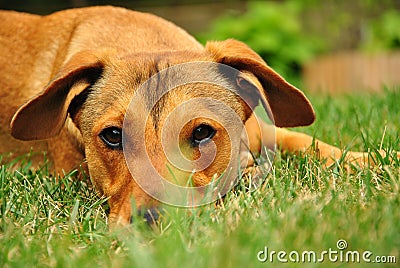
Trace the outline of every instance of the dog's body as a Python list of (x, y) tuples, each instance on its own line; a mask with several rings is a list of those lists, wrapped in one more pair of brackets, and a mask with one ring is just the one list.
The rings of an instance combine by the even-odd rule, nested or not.
[[(205, 48), (186, 32), (171, 23), (152, 15), (111, 7), (94, 7), (62, 11), (45, 17), (21, 13), (5, 11), (0, 12), (0, 153), (14, 152), (13, 156), (31, 152), (47, 152), (57, 172), (68, 171), (86, 163), (92, 182), (100, 193), (110, 198), (110, 220), (114, 222), (127, 223), (132, 215), (130, 197), (134, 196), (137, 206), (151, 206), (155, 201), (139, 187), (126, 167), (121, 148), (120, 133), (127, 108), (137, 88), (158, 71), (180, 63), (199, 61), (222, 63), (243, 71), (245, 77), (238, 78), (238, 91), (251, 90), (250, 99), (257, 97), (253, 104), (245, 103), (232, 94), (211, 86), (188, 90), (184, 88), (167, 96), (155, 113), (144, 106), (137, 106), (137, 115), (152, 113), (152, 123), (146, 124), (146, 143), (151, 145), (150, 157), (160, 173), (168, 177), (165, 165), (167, 161), (159, 144), (160, 130), (165, 122), (164, 115), (172, 112), (177, 104), (198, 97), (211, 97), (222, 101), (238, 114), (246, 128), (252, 153), (258, 153), (263, 145), (277, 143), (285, 151), (304, 151), (313, 143), (313, 139), (306, 135), (276, 128), (276, 141), (263, 134), (271, 131), (271, 127), (261, 123), (261, 132), (256, 119), (252, 114), (252, 108), (261, 100), (278, 127), (291, 127), (311, 124), (315, 118), (312, 107), (302, 93), (285, 81), (268, 67), (258, 55), (242, 43), (232, 40), (208, 43)], [(183, 129), (182, 140), (192, 139), (187, 150), (193, 159), (197, 159), (199, 152), (193, 141), (193, 133), (208, 128), (204, 139), (212, 138), (222, 152), (216, 156), (215, 163), (208, 168), (194, 174), (194, 182), (198, 185), (206, 185), (215, 174), (221, 174), (226, 167), (226, 159), (231, 151), (225, 141), (229, 138), (220, 125), (205, 119), (196, 119)], [(318, 152), (323, 158), (333, 159), (341, 157), (341, 150), (317, 141)], [(349, 158), (363, 160), (365, 156), (361, 153), (348, 153)], [(143, 97), (143, 104), (150, 100)], [(139, 164), (142, 156), (137, 155)]]

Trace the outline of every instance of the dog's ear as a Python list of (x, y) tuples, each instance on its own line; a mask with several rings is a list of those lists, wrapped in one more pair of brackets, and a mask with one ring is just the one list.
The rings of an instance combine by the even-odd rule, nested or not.
[(69, 107), (73, 99), (94, 83), (101, 75), (104, 65), (98, 54), (88, 51), (75, 54), (61, 69), (55, 77), (40, 94), (36, 96), (20, 107), (13, 117), (10, 125), (12, 137), (22, 140), (32, 140), (47, 139), (53, 137), (58, 134), (64, 125), (68, 112)]
[(251, 90), (255, 92), (246, 92), (257, 97), (257, 104), (260, 99), (268, 113), (272, 113), (274, 124), (279, 127), (288, 127), (303, 126), (311, 124), (315, 119), (315, 113), (310, 103), (302, 92), (287, 82), (277, 73), (268, 66), (259, 55), (242, 42), (231, 39), (224, 41), (215, 41), (206, 43), (206, 48), (212, 55), (216, 62), (225, 64), (235, 68), (240, 71), (249, 72), (255, 76), (261, 84), (262, 88), (254, 86), (250, 87), (253, 83), (248, 83), (244, 80), (238, 82), (239, 87), (246, 91)]

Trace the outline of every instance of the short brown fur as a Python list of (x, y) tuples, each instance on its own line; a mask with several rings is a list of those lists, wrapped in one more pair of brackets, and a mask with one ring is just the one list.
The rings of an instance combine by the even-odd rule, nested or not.
[[(101, 195), (109, 197), (110, 211), (110, 222), (117, 225), (129, 223), (132, 211), (130, 199), (134, 198), (138, 207), (156, 206), (157, 202), (144, 192), (133, 179), (127, 167), (121, 150), (110, 150), (98, 136), (107, 127), (122, 127), (125, 113), (133, 95), (141, 84), (158, 71), (180, 63), (199, 61), (223, 63), (242, 71), (245, 77), (238, 78), (239, 88), (246, 94), (255, 98), (253, 103), (246, 104), (231, 92), (223, 92), (211, 86), (201, 86), (194, 88), (183, 87), (166, 97), (154, 111), (152, 119), (146, 123), (146, 143), (151, 145), (149, 156), (159, 172), (168, 177), (167, 160), (160, 145), (160, 132), (168, 114), (180, 103), (201, 96), (214, 98), (224, 102), (235, 111), (246, 125), (246, 130), (249, 137), (251, 154), (258, 154), (261, 149), (261, 141), (266, 145), (278, 144), (281, 149), (293, 152), (306, 151), (314, 142), (312, 137), (280, 128), (276, 128), (276, 140), (268, 139), (272, 127), (262, 123), (259, 128), (251, 109), (260, 101), (279, 127), (292, 127), (312, 124), (315, 116), (311, 105), (304, 95), (275, 72), (253, 51), (243, 43), (233, 40), (210, 42), (204, 47), (183, 30), (169, 22), (152, 15), (114, 7), (93, 7), (61, 11), (45, 17), (9, 11), (0, 11), (0, 108), (0, 153), (14, 152), (11, 157), (31, 152), (46, 152), (57, 173), (65, 172), (83, 165), (89, 173), (94, 185)], [(206, 185), (215, 174), (221, 174), (227, 166), (231, 148), (228, 141), (228, 135), (216, 121), (199, 121), (189, 122), (182, 130), (180, 140), (184, 142), (190, 136), (194, 126), (206, 123), (217, 129), (214, 141), (221, 149), (210, 167), (194, 175), (195, 185)], [(330, 162), (342, 156), (342, 150), (315, 140), (318, 154)], [(138, 116), (149, 113), (146, 103), (157, 96), (150, 94), (136, 107)], [(365, 163), (367, 155), (362, 153), (348, 152), (347, 160)], [(188, 151), (194, 158), (199, 157), (195, 150), (186, 145)], [(242, 148), (241, 155), (248, 156), (247, 148)], [(140, 166), (142, 156), (138, 155), (137, 160)]]

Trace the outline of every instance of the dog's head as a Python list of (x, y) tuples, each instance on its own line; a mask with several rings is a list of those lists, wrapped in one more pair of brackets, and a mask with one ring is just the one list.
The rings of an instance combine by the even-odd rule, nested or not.
[[(312, 124), (314, 117), (313, 109), (304, 95), (275, 72), (253, 51), (242, 43), (234, 40), (218, 42), (209, 42), (204, 51), (190, 52), (139, 53), (122, 57), (111, 51), (83, 51), (73, 56), (63, 67), (58, 74), (40, 94), (29, 101), (16, 112), (11, 124), (12, 136), (24, 140), (47, 139), (56, 136), (64, 126), (67, 118), (71, 118), (81, 137), (92, 182), (101, 193), (109, 197), (111, 221), (128, 222), (131, 216), (130, 197), (134, 197), (137, 207), (153, 206), (156, 202), (151, 196), (157, 195), (164, 184), (151, 178), (159, 176), (171, 182), (183, 185), (188, 184), (188, 177), (194, 186), (203, 186), (227, 171), (239, 149), (238, 145), (243, 125), (251, 115), (254, 107), (261, 103), (277, 127), (292, 127)], [(183, 159), (178, 165), (170, 161), (176, 155)], [(219, 63), (230, 68), (226, 69), (210, 63)], [(190, 166), (182, 167), (187, 161)], [(195, 65), (181, 65), (195, 62)], [(226, 110), (235, 116), (227, 115)], [(171, 90), (163, 91), (168, 86)], [(174, 84), (177, 79), (182, 82)]]

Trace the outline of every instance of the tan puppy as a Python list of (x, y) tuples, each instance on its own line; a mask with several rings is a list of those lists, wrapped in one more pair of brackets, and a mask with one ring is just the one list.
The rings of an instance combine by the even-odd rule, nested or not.
[[(205, 48), (184, 31), (171, 23), (155, 16), (113, 7), (92, 7), (58, 12), (48, 16), (41, 16), (5, 11), (0, 12), (0, 153), (14, 152), (13, 156), (31, 152), (45, 152), (54, 165), (56, 172), (68, 171), (86, 163), (93, 184), (102, 195), (109, 197), (111, 223), (129, 224), (132, 209), (129, 198), (133, 197), (138, 207), (153, 207), (157, 202), (137, 184), (127, 166), (122, 148), (124, 118), (131, 100), (138, 89), (148, 78), (162, 70), (178, 64), (197, 61), (222, 63), (242, 71), (236, 78), (235, 90), (249, 97), (250, 101), (246, 103), (233, 92), (208, 83), (199, 83), (196, 87), (184, 85), (172, 93), (162, 97), (156, 106), (150, 107), (146, 104), (157, 98), (157, 93), (145, 93), (132, 116), (140, 120), (142, 115), (150, 115), (144, 125), (145, 131), (144, 141), (147, 148), (148, 156), (158, 173), (167, 178), (172, 176), (166, 156), (161, 145), (162, 130), (168, 115), (179, 105), (194, 98), (209, 97), (218, 100), (234, 111), (246, 127), (252, 153), (260, 152), (262, 144), (270, 146), (276, 142), (283, 150), (304, 151), (314, 142), (311, 137), (279, 128), (276, 131), (276, 141), (270, 137), (271, 127), (262, 123), (261, 131), (251, 111), (260, 101), (273, 119), (277, 127), (291, 127), (309, 125), (314, 121), (314, 112), (308, 100), (299, 90), (289, 84), (276, 73), (254, 52), (243, 43), (233, 40), (207, 43)], [(200, 145), (212, 140), (217, 149), (214, 161), (206, 168), (196, 172), (180, 172), (175, 168), (178, 180), (191, 175), (195, 186), (207, 185), (216, 174), (222, 174), (227, 168), (227, 161), (240, 150), (229, 143), (230, 137), (221, 122), (200, 115), (183, 125), (176, 146), (183, 148), (184, 154), (188, 159), (194, 160), (200, 157)], [(317, 141), (318, 153), (325, 158), (339, 158), (342, 154), (339, 149)], [(135, 173), (148, 172), (141, 169), (145, 156), (134, 152)], [(364, 160), (365, 155), (358, 153), (348, 153), (349, 159)], [(218, 70), (204, 70), (209, 76), (222, 77)], [(213, 109), (198, 106), (197, 109), (214, 113)], [(132, 120), (134, 130), (136, 121)]]

